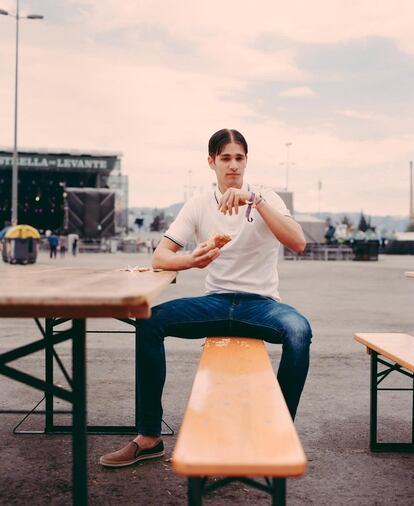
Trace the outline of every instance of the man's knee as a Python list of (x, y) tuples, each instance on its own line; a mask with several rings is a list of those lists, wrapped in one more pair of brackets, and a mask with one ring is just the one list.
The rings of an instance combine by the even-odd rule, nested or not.
[(151, 315), (148, 321), (152, 321), (155, 322), (164, 320), (168, 320), (177, 310), (176, 306), (179, 299), (169, 301), (153, 306), (151, 309)]
[(164, 338), (166, 335), (167, 326), (180, 314), (180, 305), (179, 303), (180, 299), (176, 299), (174, 300), (165, 302), (152, 307), (150, 318), (145, 320), (137, 320), (136, 323), (139, 331), (144, 334), (149, 333)]
[(154, 340), (162, 342), (165, 336), (166, 316), (161, 303), (161, 305), (156, 306), (151, 309), (151, 315), (149, 319), (136, 319), (136, 326), (141, 344), (141, 346), (150, 345)]
[(311, 342), (312, 334), (312, 330), (309, 321), (304, 316), (297, 312), (293, 312), (284, 318), (282, 322), (284, 334), (284, 344), (291, 348), (299, 350), (308, 348)]

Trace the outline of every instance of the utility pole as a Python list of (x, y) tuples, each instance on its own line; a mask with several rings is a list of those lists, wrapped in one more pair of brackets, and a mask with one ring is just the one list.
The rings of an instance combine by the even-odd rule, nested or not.
[(286, 192), (288, 189), (289, 177), (290, 161), (289, 157), (290, 153), (290, 148), (292, 144), (292, 142), (288, 142), (285, 144), (286, 148)]
[(14, 142), (12, 168), (12, 209), (11, 218), (12, 226), (17, 225), (18, 221), (18, 150), (17, 146), (18, 112), (18, 66), (19, 34), (19, 0), (16, 1), (16, 33), (15, 66), (15, 90), (14, 113)]
[(320, 199), (322, 187), (322, 181), (320, 180), (318, 180), (318, 215), (320, 218)]
[(193, 195), (193, 194), (195, 187), (192, 183), (192, 169), (188, 170), (188, 184), (186, 185), (184, 185), (184, 202), (185, 202), (190, 199)]
[(14, 227), (18, 222), (18, 140), (17, 136), (18, 132), (18, 80), (19, 46), (19, 23), (20, 19), (39, 20), (43, 19), (43, 15), (32, 14), (25, 16), (20, 16), (19, 0), (16, 0), (16, 12), (15, 14), (0, 8), (0, 15), (10, 16), (15, 18), (16, 22), (15, 53), (15, 79), (14, 112), (14, 141), (12, 165), (12, 198), (11, 219), (11, 223)]
[(288, 191), (289, 181), (289, 175), (290, 167), (291, 165), (295, 165), (295, 163), (291, 162), (290, 159), (290, 147), (291, 147), (293, 143), (291, 142), (287, 142), (286, 144), (285, 142), (286, 150), (286, 160), (285, 162), (281, 162), (280, 165), (285, 165), (286, 169), (286, 171), (285, 190)]
[(409, 221), (408, 230), (410, 231), (414, 231), (414, 212), (413, 191), (413, 161), (410, 161), (409, 166), (410, 164), (410, 192), (409, 213)]

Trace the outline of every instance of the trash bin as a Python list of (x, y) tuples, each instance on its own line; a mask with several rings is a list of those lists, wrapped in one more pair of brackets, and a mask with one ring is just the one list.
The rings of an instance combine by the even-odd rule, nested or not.
[(379, 240), (357, 240), (353, 242), (354, 260), (359, 261), (378, 261), (379, 247)]
[(379, 250), (380, 248), (380, 244), (379, 240), (368, 240), (368, 250), (369, 260), (372, 261), (378, 261)]
[(19, 263), (24, 264), (35, 263), (38, 251), (38, 245), (40, 238), (39, 232), (34, 228), (28, 225), (17, 225), (5, 229), (1, 240), (2, 244), (2, 255), (3, 261), (13, 264)]

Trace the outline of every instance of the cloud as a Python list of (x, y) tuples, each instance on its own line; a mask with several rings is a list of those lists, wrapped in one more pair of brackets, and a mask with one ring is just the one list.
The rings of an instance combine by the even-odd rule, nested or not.
[(386, 116), (377, 114), (370, 112), (362, 112), (351, 110), (339, 110), (341, 111), (336, 111), (337, 114), (348, 118), (365, 121), (383, 121), (388, 119)]
[(284, 90), (278, 93), (279, 96), (284, 97), (311, 97), (316, 96), (316, 94), (310, 87), (304, 86), (300, 86), (302, 87), (295, 87)]
[[(130, 178), (130, 205), (166, 205), (182, 199), (184, 185), (188, 183), (188, 170), (192, 170), (193, 185), (209, 187), (214, 175), (206, 163), (206, 143), (212, 133), (222, 127), (239, 128), (246, 136), (250, 146), (248, 180), (281, 187), (285, 181), (285, 142), (292, 141), (292, 168), (290, 176), (298, 210), (316, 210), (316, 183), (323, 179), (323, 205), (332, 210), (358, 210), (362, 207), (368, 212), (404, 214), (407, 207), (407, 160), (412, 159), (414, 100), (414, 33), (412, 29), (413, 3), (401, 0), (396, 4), (370, 1), (316, 0), (311, 4), (296, 0), (287, 3), (259, 0), (253, 3), (156, 0), (151, 1), (75, 0), (25, 0), (25, 11), (45, 14), (44, 22), (22, 22), (20, 54), (19, 137), (20, 145), (88, 149), (111, 149), (124, 152), (122, 168)], [(11, 19), (0, 17), (0, 144), (13, 144), (14, 25)], [(14, 9), (14, 0), (4, 0), (6, 6)]]
[(15, 13), (16, 5), (16, 3), (12, 0), (6, 0), (2, 1), (1, 9), (6, 10), (6, 11), (11, 13)]
[[(411, 121), (414, 111), (414, 59), (401, 52), (392, 41), (381, 37), (373, 37), (332, 44), (308, 44), (294, 43), (295, 63), (308, 77), (305, 82), (272, 80), (270, 81), (258, 80), (246, 83), (246, 88), (235, 94), (236, 99), (251, 106), (255, 112), (263, 117), (278, 119), (291, 126), (309, 129), (320, 129), (331, 130), (345, 139), (383, 139), (412, 131)], [(296, 89), (306, 95), (309, 89), (313, 92), (312, 100), (292, 100), (290, 94), (296, 95)], [(363, 116), (366, 122), (371, 118), (372, 127), (368, 129), (362, 124)], [(281, 42), (276, 40), (278, 50), (287, 43), (286, 38)], [(361, 125), (356, 124), (355, 120), (357, 116), (356, 111), (360, 114)], [(272, 48), (271, 43), (267, 41), (267, 48)]]
[[(309, 42), (329, 43), (381, 33), (386, 36), (403, 37), (412, 33), (411, 18), (414, 9), (411, 0), (398, 0), (398, 6), (389, 2), (376, 2), (372, 0), (357, 1), (331, 0), (314, 0), (311, 4), (298, 0), (282, 3), (271, 0), (261, 0), (241, 5), (239, 1), (231, 0), (224, 3), (220, 0), (211, 0), (207, 3), (188, 0), (154, 0), (150, 2), (131, 0), (118, 1), (115, 9), (113, 0), (71, 0), (66, 2), (74, 8), (83, 9), (89, 25), (98, 29), (110, 29), (114, 27), (133, 25), (138, 21), (158, 22), (183, 34), (190, 34), (203, 37), (207, 35), (224, 33), (230, 37), (236, 34), (245, 38), (258, 31), (278, 33), (291, 39)], [(38, 5), (36, 0), (30, 2)]]

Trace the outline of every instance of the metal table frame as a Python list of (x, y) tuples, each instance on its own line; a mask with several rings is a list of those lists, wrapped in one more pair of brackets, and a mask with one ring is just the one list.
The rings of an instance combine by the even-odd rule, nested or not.
[(72, 340), (72, 378), (68, 376), (70, 389), (65, 389), (15, 369), (8, 364), (13, 361), (44, 349), (46, 345), (46, 339), (42, 339), (20, 347), (0, 355), (0, 373), (19, 382), (40, 390), (51, 396), (55, 396), (72, 404), (72, 480), (73, 484), (72, 499), (74, 505), (86, 505), (88, 501), (87, 488), (87, 459), (86, 384), (86, 319), (73, 319), (69, 328), (53, 336), (50, 341), (52, 346), (68, 340)]
[[(135, 426), (87, 426), (87, 370), (86, 347), (86, 318), (78, 319), (69, 319), (55, 318), (46, 320), (46, 328), (42, 327), (40, 321), (36, 317), (35, 322), (42, 334), (42, 339), (24, 345), (7, 352), (0, 354), (0, 374), (44, 392), (46, 404), (45, 417), (45, 431), (22, 431), (18, 433), (33, 434), (53, 434), (72, 433), (72, 500), (74, 505), (86, 505), (88, 501), (87, 447), (87, 433), (102, 434), (123, 434), (136, 433), (138, 407), (137, 402), (137, 396), (135, 396)], [(45, 349), (45, 379), (43, 380), (12, 367), (9, 363)], [(72, 404), (72, 425), (55, 425), (54, 420), (54, 397), (64, 400)], [(58, 344), (70, 340), (72, 344), (72, 376), (68, 373), (54, 347)], [(55, 358), (65, 377), (69, 388), (64, 388), (54, 384), (53, 371), (53, 362)], [(118, 319), (135, 326), (134, 332), (137, 340), (137, 326), (134, 319)], [(64, 323), (69, 323), (69, 328), (57, 331), (53, 329)], [(28, 413), (15, 429), (33, 412), (33, 410)], [(169, 430), (166, 434), (175, 434), (167, 424)], [(39, 405), (43, 398), (35, 407)]]
[[(370, 450), (378, 452), (414, 452), (414, 373), (406, 370), (399, 364), (385, 360), (383, 356), (379, 357), (379, 353), (369, 348), (371, 356), (370, 402)], [(377, 434), (378, 412), (378, 391), (412, 391), (412, 427), (411, 442), (403, 442), (399, 443), (393, 442), (378, 442)], [(413, 381), (413, 388), (379, 388), (378, 386), (392, 371), (396, 371), (412, 379)], [(378, 363), (387, 367), (379, 372), (378, 369)]]
[[(35, 405), (31, 410), (1, 410), (0, 413), (24, 413), (23, 417), (16, 425), (13, 429), (13, 433), (21, 435), (46, 434), (64, 434), (72, 432), (72, 425), (56, 425), (54, 415), (59, 414), (71, 414), (73, 411), (63, 410), (56, 410), (54, 406), (54, 396), (49, 392), (45, 392), (44, 396)], [(36, 324), (42, 334), (45, 341), (45, 381), (52, 386), (54, 383), (54, 359), (70, 387), (71, 385), (71, 380), (62, 360), (55, 349), (53, 339), (54, 335), (61, 333), (63, 331), (54, 329), (71, 320), (67, 318), (53, 318), (45, 320), (45, 327), (43, 328), (38, 318), (34, 318)], [(135, 425), (91, 425), (87, 424), (87, 432), (90, 434), (108, 434), (115, 435), (128, 434), (133, 435), (137, 434), (138, 428), (138, 415), (137, 376), (135, 376)], [(137, 319), (129, 318), (115, 318), (118, 320), (134, 327), (134, 331), (120, 330), (97, 330), (91, 331), (85, 330), (86, 334), (135, 334), (135, 363), (137, 363), (138, 333)], [(33, 414), (45, 415), (45, 425), (44, 430), (21, 430), (20, 428), (25, 421)], [(162, 420), (165, 430), (162, 431), (162, 435), (175, 435), (174, 431), (166, 421)], [(45, 402), (45, 410), (37, 410), (42, 402)]]

